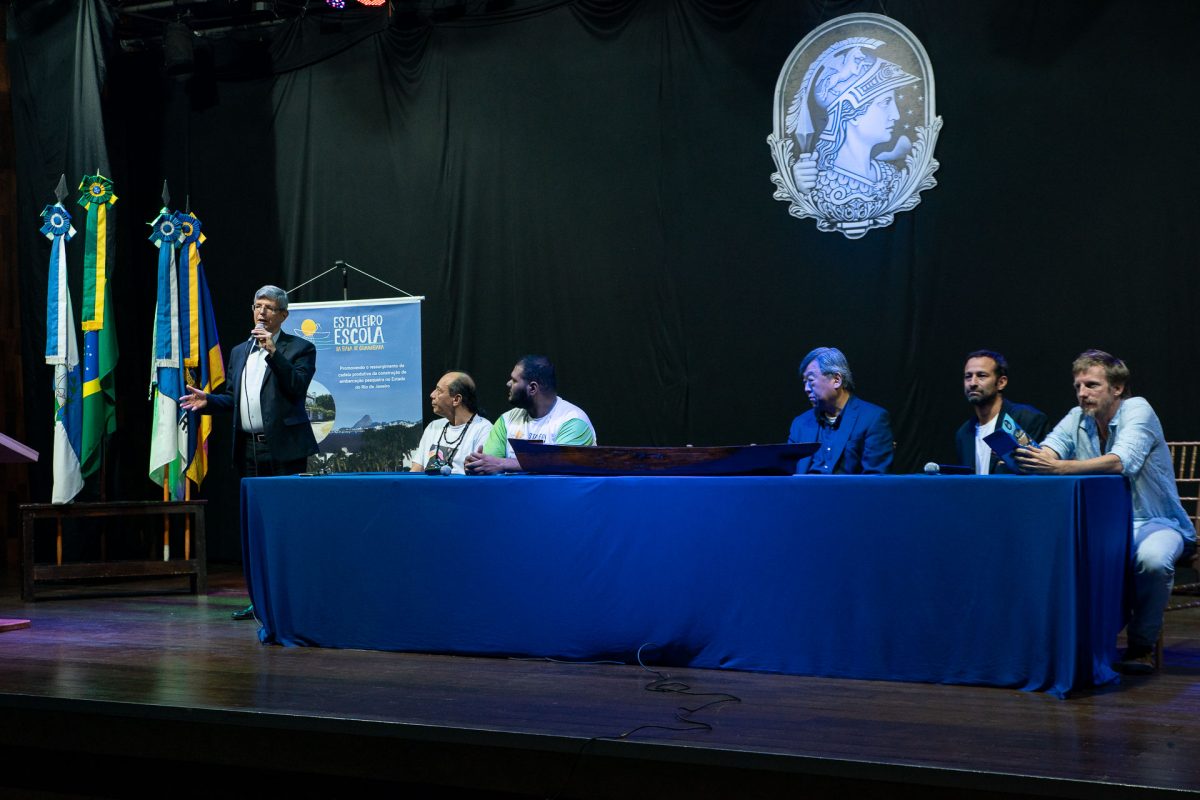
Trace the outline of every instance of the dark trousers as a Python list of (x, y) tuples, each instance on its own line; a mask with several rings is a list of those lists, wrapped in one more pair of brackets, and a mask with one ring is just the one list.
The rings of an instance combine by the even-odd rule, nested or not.
[[(264, 436), (243, 433), (239, 434), (243, 441), (242, 455), (237, 464), (241, 477), (267, 477), (293, 475), (306, 471), (307, 459), (280, 461), (273, 458)], [(244, 531), (242, 536), (243, 558), (243, 566), (249, 564), (249, 555)], [(253, 609), (253, 598), (249, 607)], [(247, 575), (247, 587), (250, 582)]]
[(242, 457), (238, 465), (242, 477), (267, 477), (293, 475), (305, 472), (307, 467), (307, 459), (280, 461), (273, 458), (265, 437), (242, 433), (244, 443)]

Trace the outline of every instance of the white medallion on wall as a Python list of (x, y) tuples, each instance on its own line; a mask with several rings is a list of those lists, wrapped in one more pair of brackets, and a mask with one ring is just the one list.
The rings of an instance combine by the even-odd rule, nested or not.
[(937, 185), (933, 175), (939, 165), (932, 153), (943, 121), (936, 115), (934, 74), (923, 44), (905, 27), (887, 16), (858, 12), (828, 21), (810, 32), (792, 51), (778, 78), (774, 99), (774, 130), (767, 140), (778, 172), (771, 174), (775, 199), (789, 202), (789, 214), (800, 219), (813, 218), (821, 232), (839, 232), (851, 239), (859, 239), (872, 229), (891, 225), (897, 213), (911, 210), (920, 203), (920, 192)]

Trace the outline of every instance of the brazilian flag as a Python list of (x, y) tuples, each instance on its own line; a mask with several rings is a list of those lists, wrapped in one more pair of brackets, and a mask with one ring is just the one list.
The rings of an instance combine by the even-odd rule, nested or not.
[(102, 465), (104, 439), (116, 430), (115, 366), (118, 359), (117, 341), (111, 301), (108, 229), (108, 209), (116, 200), (111, 180), (98, 174), (84, 176), (80, 186), (79, 205), (86, 209), (86, 227), (84, 257), (84, 281), (81, 315), (84, 334), (83, 383), (83, 408), (81, 456), (82, 474), (86, 477), (98, 471)]

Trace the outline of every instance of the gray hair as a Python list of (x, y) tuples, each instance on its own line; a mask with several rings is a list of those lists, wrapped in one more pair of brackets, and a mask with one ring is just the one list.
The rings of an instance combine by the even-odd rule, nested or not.
[(478, 409), (476, 386), (472, 377), (466, 372), (460, 370), (454, 372), (455, 376), (448, 385), (448, 392), (451, 396), (456, 395), (461, 395), (463, 399), (463, 404), (471, 413), (477, 413)]
[(288, 296), (286, 291), (274, 285), (263, 285), (256, 293), (254, 297), (255, 301), (265, 298), (275, 303), (277, 308), (282, 311), (288, 309)]
[(828, 376), (836, 375), (841, 377), (843, 386), (849, 391), (853, 392), (855, 387), (852, 374), (845, 356), (839, 349), (830, 347), (818, 347), (809, 352), (801, 361), (799, 371), (802, 377), (805, 370), (811, 362), (816, 361), (817, 366), (821, 373)]

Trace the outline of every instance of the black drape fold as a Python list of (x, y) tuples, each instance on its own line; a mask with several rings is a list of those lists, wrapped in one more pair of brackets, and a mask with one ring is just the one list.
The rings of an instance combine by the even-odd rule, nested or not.
[[(36, 499), (48, 499), (51, 482), (53, 415), (52, 369), (44, 363), (49, 242), (39, 233), (41, 208), (55, 202), (54, 189), (65, 173), (69, 195), (63, 202), (73, 217), (77, 235), (68, 246), (68, 281), (76, 310), (81, 307), (83, 242), (87, 232), (85, 211), (75, 203), (80, 176), (100, 170), (111, 178), (102, 97), (112, 43), (112, 13), (102, 0), (47, 0), (47, 2), (10, 5), (7, 29), (8, 49), (13, 80), (14, 137), (17, 150), (18, 208), (18, 260), (21, 273), (21, 307), (25, 310), (21, 333), (26, 429), (30, 445), (45, 455), (32, 472), (31, 489)], [(109, 280), (118, 288), (123, 278), (114, 241), (108, 241)], [(121, 460), (120, 448), (115, 446), (106, 478), (115, 481)], [(99, 495), (98, 479), (91, 479), (83, 497)], [(114, 230), (119, 223), (120, 212), (113, 208), (109, 218)], [(118, 438), (125, 419), (118, 408)], [(117, 300), (117, 317), (122, 312)]]

